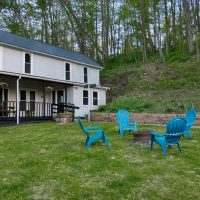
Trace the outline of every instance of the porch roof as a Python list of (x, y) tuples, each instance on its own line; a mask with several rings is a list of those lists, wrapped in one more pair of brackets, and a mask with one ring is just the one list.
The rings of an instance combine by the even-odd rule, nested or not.
[[(66, 84), (74, 86), (79, 86), (84, 87), (85, 83), (82, 83), (69, 81), (53, 79), (49, 78), (36, 76), (23, 74), (24, 75), (17, 73), (2, 71), (0, 71), (0, 75), (5, 75), (17, 77), (32, 79), (37, 80), (42, 80), (52, 82), (64, 84)], [(96, 88), (98, 89), (107, 90), (111, 88), (100, 86), (102, 85), (97, 85)]]
[(22, 37), (12, 34), (8, 32), (2, 31), (0, 29), (0, 42), (4, 44), (11, 45), (19, 48), (31, 50), (40, 53), (47, 54), (47, 55), (56, 57), (64, 59), (68, 61), (70, 61), (83, 64), (94, 67), (98, 68), (102, 68), (100, 65), (86, 56), (82, 54), (61, 48), (51, 45), (40, 42), (35, 40)]

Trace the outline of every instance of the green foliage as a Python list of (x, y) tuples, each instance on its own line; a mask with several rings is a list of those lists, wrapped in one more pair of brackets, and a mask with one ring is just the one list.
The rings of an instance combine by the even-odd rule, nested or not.
[(183, 63), (189, 60), (190, 60), (190, 56), (187, 54), (186, 49), (186, 45), (183, 41), (179, 41), (179, 43), (177, 45), (170, 49), (170, 50), (165, 57), (166, 61), (169, 63), (174, 63), (174, 62), (178, 63), (182, 62)]
[(171, 63), (176, 62), (184, 62), (188, 61), (189, 57), (189, 56), (174, 55), (169, 54), (169, 55), (166, 56), (166, 58), (167, 62)]
[[(109, 102), (107, 106), (100, 108), (100, 111), (109, 112), (114, 112), (121, 108), (127, 108), (129, 111), (138, 112), (172, 113), (183, 113), (190, 107), (194, 107), (198, 110), (200, 110), (200, 103), (199, 105), (200, 93), (199, 82), (200, 72), (199, 64), (193, 61), (192, 57), (185, 57), (185, 61), (179, 54), (179, 56), (172, 54), (177, 51), (174, 50), (168, 54), (168, 64), (162, 64), (159, 60), (151, 58), (151, 61), (144, 64), (140, 63), (132, 63), (121, 65), (117, 65), (114, 61), (112, 66), (106, 67), (103, 71), (102, 82), (112, 88), (108, 92), (108, 98)], [(170, 58), (173, 62), (169, 62)]]
[(152, 107), (152, 103), (147, 100), (144, 99), (140, 97), (127, 97), (123, 98), (120, 98), (116, 99), (111, 103), (105, 106), (100, 107), (99, 111), (105, 111), (105, 110), (109, 112), (115, 112), (120, 109), (126, 109), (131, 112), (142, 112), (146, 109), (148, 109)]
[(180, 89), (186, 85), (187, 83), (187, 81), (185, 80), (175, 80), (171, 79), (173, 80), (160, 80), (156, 82), (153, 88), (154, 89), (159, 90), (174, 89)]
[(107, 67), (112, 68), (112, 66), (121, 65), (127, 64), (131, 64), (136, 62), (136, 60), (133, 55), (129, 55), (121, 54), (122, 55), (112, 57), (108, 59), (107, 58), (106, 65)]
[(172, 101), (168, 103), (167, 104), (164, 111), (166, 113), (185, 113), (188, 109), (193, 108), (195, 107), (193, 103), (194, 102), (174, 102)]

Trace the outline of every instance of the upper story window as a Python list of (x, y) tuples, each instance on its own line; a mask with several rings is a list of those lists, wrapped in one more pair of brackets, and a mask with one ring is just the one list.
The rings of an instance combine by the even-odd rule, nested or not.
[(70, 70), (71, 72), (70, 68), (70, 64), (69, 63), (65, 63), (65, 78), (66, 80), (70, 80), (71, 76), (70, 78)]
[(87, 90), (83, 90), (83, 105), (88, 105), (88, 91)]
[(88, 70), (85, 66), (84, 69), (84, 83), (88, 83)]
[(94, 106), (98, 106), (98, 92), (94, 91), (93, 92), (93, 104)]
[(31, 74), (31, 54), (27, 53), (25, 53), (25, 73)]

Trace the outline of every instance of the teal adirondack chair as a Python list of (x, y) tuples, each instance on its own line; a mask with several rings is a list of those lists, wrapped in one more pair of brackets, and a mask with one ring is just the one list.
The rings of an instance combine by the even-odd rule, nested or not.
[(179, 139), (183, 136), (186, 125), (186, 120), (182, 118), (181, 118), (176, 117), (172, 119), (167, 123), (166, 130), (166, 134), (164, 135), (161, 134), (156, 132), (150, 132), (151, 136), (151, 151), (153, 150), (153, 146), (154, 142), (155, 142), (161, 146), (163, 153), (166, 157), (167, 153), (167, 145), (170, 147), (175, 144), (177, 145), (181, 155), (182, 153), (181, 147), (179, 143)]
[(132, 131), (137, 131), (137, 121), (135, 120), (131, 120), (130, 117), (130, 113), (126, 110), (122, 109), (118, 111), (117, 114), (117, 121), (119, 126), (119, 130), (120, 136), (122, 136), (125, 134), (123, 133), (125, 130)]
[[(104, 131), (98, 126), (89, 126), (85, 128), (84, 127), (80, 118), (81, 117), (78, 117), (78, 121), (81, 128), (83, 130), (87, 137), (86, 138), (85, 144), (87, 149), (89, 149), (91, 144), (94, 142), (99, 141), (97, 140), (102, 140), (103, 142), (104, 143), (105, 143), (107, 147), (109, 147), (109, 143), (108, 139), (104, 133)], [(91, 134), (95, 134), (96, 135), (91, 135)]]
[(189, 136), (190, 138), (191, 139), (192, 139), (192, 135), (190, 131), (191, 126), (193, 125), (196, 119), (196, 114), (197, 116), (196, 110), (192, 108), (193, 109), (189, 109), (186, 114), (185, 119), (187, 122), (186, 127), (184, 133), (185, 134)]

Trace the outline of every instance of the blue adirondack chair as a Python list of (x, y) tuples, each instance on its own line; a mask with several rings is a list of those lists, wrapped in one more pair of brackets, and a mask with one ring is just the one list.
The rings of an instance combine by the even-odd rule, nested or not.
[(177, 145), (181, 155), (182, 153), (181, 147), (179, 143), (179, 139), (183, 136), (186, 125), (186, 120), (182, 118), (181, 118), (176, 117), (172, 119), (167, 123), (166, 130), (166, 134), (164, 135), (161, 134), (156, 132), (150, 132), (151, 136), (151, 151), (153, 150), (153, 146), (154, 142), (155, 142), (161, 146), (163, 153), (166, 157), (167, 153), (167, 145), (170, 147), (175, 144)]
[(191, 108), (193, 109), (189, 109), (186, 114), (185, 119), (187, 122), (186, 127), (184, 133), (184, 134), (188, 135), (192, 140), (192, 135), (190, 131), (191, 126), (194, 124), (196, 117), (197, 114), (195, 109)]
[[(81, 128), (85, 133), (87, 135), (85, 143), (87, 149), (89, 149), (91, 144), (94, 142), (99, 141), (97, 140), (102, 140), (103, 142), (104, 143), (105, 143), (108, 148), (109, 146), (108, 138), (105, 135), (103, 130), (98, 126), (89, 126), (85, 128), (84, 127), (80, 118), (81, 117), (78, 117), (78, 121)], [(91, 134), (95, 134), (96, 135), (91, 135)]]
[(125, 135), (122, 133), (126, 130), (131, 131), (137, 131), (137, 121), (135, 120), (131, 120), (130, 117), (130, 113), (126, 110), (122, 109), (118, 111), (117, 114), (117, 121), (119, 126), (119, 130), (120, 136), (121, 136)]

